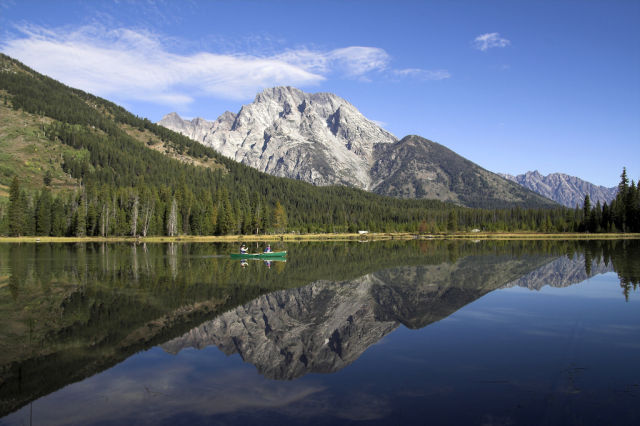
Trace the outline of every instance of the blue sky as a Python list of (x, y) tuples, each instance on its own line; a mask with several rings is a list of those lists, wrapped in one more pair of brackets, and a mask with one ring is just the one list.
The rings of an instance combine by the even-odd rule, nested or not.
[(542, 173), (565, 172), (604, 186), (617, 186), (623, 165), (631, 178), (638, 180), (640, 171), (640, 1), (374, 1), (66, 1), (0, 0), (0, 50), (44, 74), (122, 105), (135, 114), (156, 121), (172, 110), (184, 116), (213, 119), (226, 110), (237, 112), (242, 105), (251, 102), (259, 90), (277, 85), (292, 85), (309, 92), (327, 91), (341, 96), (397, 136), (417, 134), (440, 143), (492, 171), (517, 174), (536, 169)]

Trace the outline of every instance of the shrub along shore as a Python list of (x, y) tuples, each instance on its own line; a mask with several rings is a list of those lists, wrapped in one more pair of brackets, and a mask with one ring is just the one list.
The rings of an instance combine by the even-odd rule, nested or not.
[(0, 237), (0, 243), (85, 243), (94, 242), (117, 243), (139, 243), (204, 242), (216, 243), (247, 242), (266, 242), (283, 241), (287, 242), (308, 241), (368, 241), (391, 240), (408, 240), (419, 239), (423, 240), (438, 239), (490, 240), (501, 239), (550, 239), (573, 240), (612, 239), (640, 239), (640, 233), (534, 233), (518, 233), (512, 232), (502, 233), (498, 232), (492, 233), (482, 232), (478, 233), (468, 232), (459, 232), (457, 233), (423, 234), (401, 233), (369, 233), (364, 235), (356, 233), (325, 233), (303, 234), (294, 233), (282, 234), (248, 235), (202, 236), (193, 236), (189, 235), (172, 237), (164, 236), (138, 237), (65, 237), (34, 236), (12, 237)]

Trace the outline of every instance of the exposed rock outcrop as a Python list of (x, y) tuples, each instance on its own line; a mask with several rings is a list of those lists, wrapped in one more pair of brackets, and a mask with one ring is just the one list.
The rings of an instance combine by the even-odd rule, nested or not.
[(561, 173), (553, 173), (545, 176), (540, 174), (537, 170), (515, 176), (507, 174), (499, 174), (502, 176), (521, 185), (526, 188), (555, 201), (567, 207), (573, 208), (577, 206), (582, 206), (586, 195), (588, 194), (593, 205), (600, 201), (601, 205), (606, 201), (609, 205), (616, 196), (617, 192), (617, 187), (608, 188), (603, 186), (599, 186), (583, 180), (577, 177), (571, 176)]
[(253, 103), (243, 106), (237, 115), (227, 111), (215, 121), (211, 122), (198, 118), (190, 121), (181, 119), (174, 113), (168, 114), (158, 123), (215, 149), (224, 155), (269, 174), (303, 180), (318, 185), (342, 184), (368, 190), (370, 184), (369, 169), (373, 160), (373, 148), (375, 144), (396, 142), (396, 137), (366, 118), (351, 104), (338, 96), (328, 93), (309, 94), (292, 87), (276, 87), (259, 92)]

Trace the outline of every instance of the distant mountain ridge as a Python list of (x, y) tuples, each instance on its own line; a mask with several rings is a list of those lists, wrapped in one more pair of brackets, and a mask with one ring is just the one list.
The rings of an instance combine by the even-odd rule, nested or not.
[(533, 191), (557, 202), (565, 206), (572, 208), (583, 205), (585, 195), (588, 194), (593, 204), (598, 202), (610, 204), (617, 194), (617, 187), (608, 188), (603, 186), (599, 186), (579, 178), (561, 173), (554, 173), (544, 176), (536, 170), (527, 172), (516, 176), (500, 173), (500, 175)]
[(320, 186), (340, 184), (398, 198), (426, 198), (452, 202), (469, 207), (505, 207), (515, 205), (526, 207), (551, 207), (554, 203), (479, 166), (441, 145), (418, 136), (408, 136), (400, 140), (365, 117), (349, 102), (332, 93), (307, 93), (292, 87), (274, 87), (259, 93), (253, 102), (243, 106), (237, 114), (227, 111), (214, 121), (201, 119), (185, 120), (175, 113), (167, 114), (158, 124), (175, 131), (212, 148), (230, 158), (269, 174), (301, 180)]

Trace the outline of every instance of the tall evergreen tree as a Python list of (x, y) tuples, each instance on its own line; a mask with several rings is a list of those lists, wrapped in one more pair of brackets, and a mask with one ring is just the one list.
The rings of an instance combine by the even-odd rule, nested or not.
[(458, 228), (458, 222), (456, 213), (453, 210), (448, 213), (447, 224), (447, 230), (450, 232), (456, 232)]
[(8, 213), (9, 231), (11, 236), (20, 236), (24, 234), (26, 227), (26, 221), (27, 209), (26, 200), (19, 181), (15, 176), (11, 183), (9, 193), (9, 209)]
[(36, 212), (36, 234), (38, 235), (47, 236), (51, 234), (52, 228), (52, 196), (49, 188), (44, 188), (41, 193), (37, 203)]
[(78, 237), (82, 237), (86, 236), (86, 210), (87, 212), (86, 203), (86, 195), (83, 191), (78, 199), (75, 216), (75, 228), (74, 235)]

